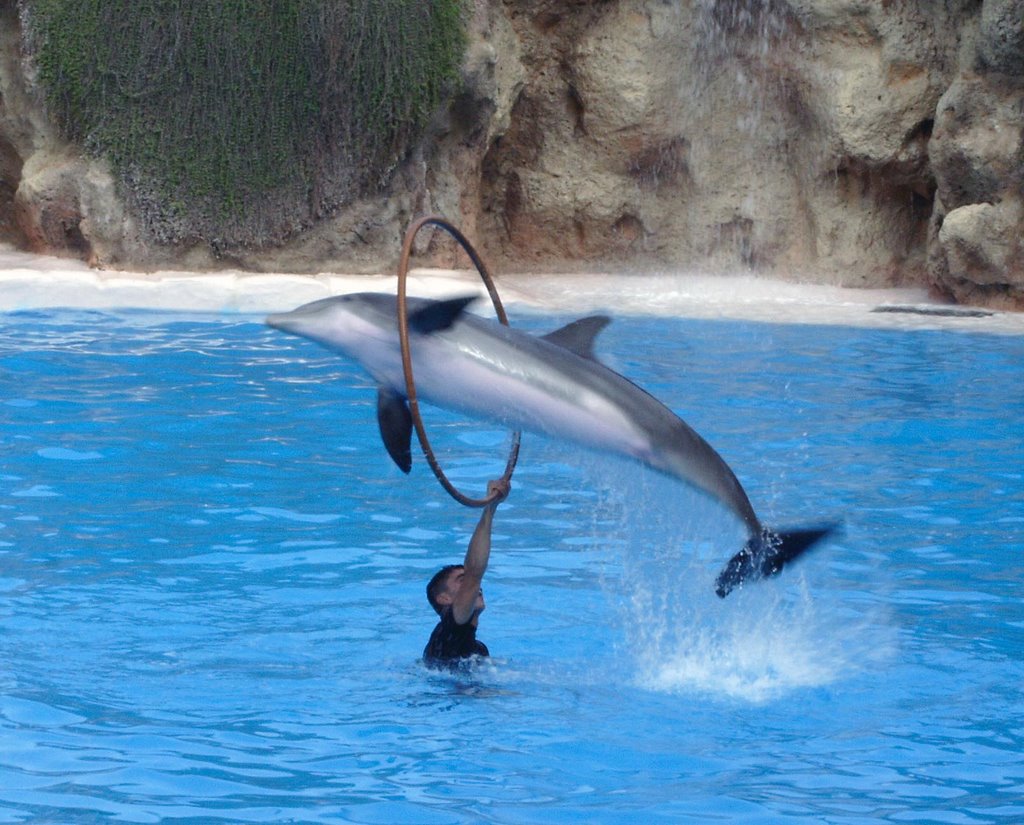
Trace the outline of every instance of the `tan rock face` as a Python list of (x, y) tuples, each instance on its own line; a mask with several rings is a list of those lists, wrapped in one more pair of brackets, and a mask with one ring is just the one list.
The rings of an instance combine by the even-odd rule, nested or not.
[(968, 29), (961, 52), (958, 74), (938, 103), (934, 132), (928, 148), (937, 186), (930, 245), (930, 275), (936, 287), (959, 301), (1024, 309), (1024, 137), (1024, 0), (985, 0), (975, 29)]
[[(926, 283), (959, 300), (1021, 307), (1024, 278), (1020, 253), (1024, 104), (1024, 0), (949, 0), (943, 4), (823, 0), (474, 0), (463, 88), (383, 194), (353, 205), (278, 249), (244, 252), (198, 242), (187, 250), (157, 246), (131, 221), (106, 170), (58, 143), (32, 99), (32, 80), (17, 57), (17, 19), (6, 11), (0, 50), (0, 230), (113, 266), (212, 266), (225, 262), (260, 270), (385, 270), (394, 267), (404, 227), (417, 215), (435, 211), (457, 220), (496, 269), (751, 269), (781, 276), (852, 285)], [(423, 262), (455, 263), (452, 244), (423, 233)]]
[(1022, 220), (1020, 200), (996, 204), (978, 203), (959, 207), (946, 215), (939, 233), (939, 238), (950, 261), (950, 269), (964, 280), (965, 298), (972, 290), (983, 291), (987, 288), (1005, 286), (1003, 273), (1015, 266), (1020, 267), (1024, 261), (1024, 250), (1019, 233), (1014, 232)]
[(73, 158), (67, 158), (60, 162), (53, 156), (42, 157), (37, 152), (23, 167), (21, 180), (14, 196), (14, 208), (15, 220), (23, 235), (28, 246), (32, 251), (63, 256), (86, 257), (89, 252), (89, 245), (81, 231), (82, 210), (76, 181), (86, 172), (86, 164)]
[(483, 189), (488, 242), (510, 265), (533, 266), (552, 261), (618, 268), (643, 267), (753, 268), (786, 276), (819, 278), (850, 285), (922, 281), (925, 277), (927, 232), (934, 187), (926, 152), (937, 102), (953, 73), (957, 40), (945, 17), (892, 3), (886, 11), (877, 3), (705, 1), (691, 4), (626, 2), (589, 4), (560, 16), (548, 4), (510, 3), (529, 73), (506, 136), (489, 150)]

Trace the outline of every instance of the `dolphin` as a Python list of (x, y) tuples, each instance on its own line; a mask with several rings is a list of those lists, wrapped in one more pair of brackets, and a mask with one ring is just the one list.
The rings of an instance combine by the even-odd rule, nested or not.
[[(703, 492), (733, 513), (747, 529), (748, 541), (729, 561), (716, 579), (716, 592), (721, 598), (747, 580), (776, 575), (788, 563), (835, 530), (834, 524), (782, 533), (764, 528), (738, 478), (719, 454), (695, 431), (657, 399), (626, 378), (596, 361), (593, 348), (595, 339), (611, 320), (602, 315), (583, 318), (539, 338), (465, 311), (476, 295), (440, 300), (411, 298), (407, 300), (409, 340), (418, 397), (435, 405), (574, 442), (591, 449), (624, 455)], [(408, 409), (397, 325), (397, 297), (380, 293), (352, 293), (318, 300), (267, 318), (269, 326), (317, 342), (358, 362), (378, 382), (378, 422), (385, 449), (403, 472), (411, 470), (411, 416)]]

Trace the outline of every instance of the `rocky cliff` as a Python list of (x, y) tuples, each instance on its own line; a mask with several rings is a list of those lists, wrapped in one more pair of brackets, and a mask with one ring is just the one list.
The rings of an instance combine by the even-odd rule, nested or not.
[[(460, 223), (497, 270), (747, 270), (844, 285), (926, 284), (958, 301), (1024, 309), (1024, 0), (505, 0), (475, 0), (461, 87), (381, 194), (355, 201), (272, 249), (226, 248), (206, 242), (162, 246), (138, 227), (106, 166), (60, 140), (44, 114), (12, 2), (0, 4), (0, 233), (33, 249), (85, 257), (98, 266), (200, 268), (229, 264), (262, 271), (385, 270), (393, 267), (404, 228), (418, 214), (441, 213)], [(440, 238), (424, 243), (425, 260), (449, 264), (455, 252)]]

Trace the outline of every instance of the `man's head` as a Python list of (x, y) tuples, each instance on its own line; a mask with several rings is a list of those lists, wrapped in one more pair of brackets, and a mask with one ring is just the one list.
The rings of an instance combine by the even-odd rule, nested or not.
[[(460, 564), (451, 564), (441, 568), (432, 578), (428, 584), (426, 590), (428, 600), (432, 607), (438, 615), (442, 615), (446, 607), (452, 604), (457, 593), (464, 573), (464, 566)], [(479, 613), (484, 607), (482, 589), (477, 598), (475, 612)]]
[(427, 585), (426, 591), (428, 601), (435, 612), (441, 615), (445, 606), (450, 603), (454, 593), (450, 593), (450, 580), (455, 572), (463, 570), (463, 565), (451, 564), (441, 568), (432, 578)]

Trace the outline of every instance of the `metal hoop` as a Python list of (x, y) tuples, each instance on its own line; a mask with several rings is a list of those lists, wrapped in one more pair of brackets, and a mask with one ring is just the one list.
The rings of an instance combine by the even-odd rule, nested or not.
[[(487, 290), (499, 321), (506, 326), (510, 324), (492, 279), (484, 263), (472, 245), (460, 231), (445, 219), (437, 216), (426, 216), (415, 221), (406, 232), (398, 270), (397, 300), (397, 320), (407, 397), (413, 423), (423, 452), (437, 479), (450, 495), (465, 506), (474, 507), (484, 507), (493, 501), (496, 496), (490, 495), (480, 498), (473, 498), (465, 495), (454, 486), (445, 475), (432, 450), (419, 409), (412, 366), (409, 342), (406, 291), (407, 277), (413, 242), (420, 229), (427, 225), (433, 225), (445, 230), (460, 244), (474, 264)], [(502, 480), (510, 481), (517, 462), (522, 431), (516, 430), (513, 435), (512, 444)]]

